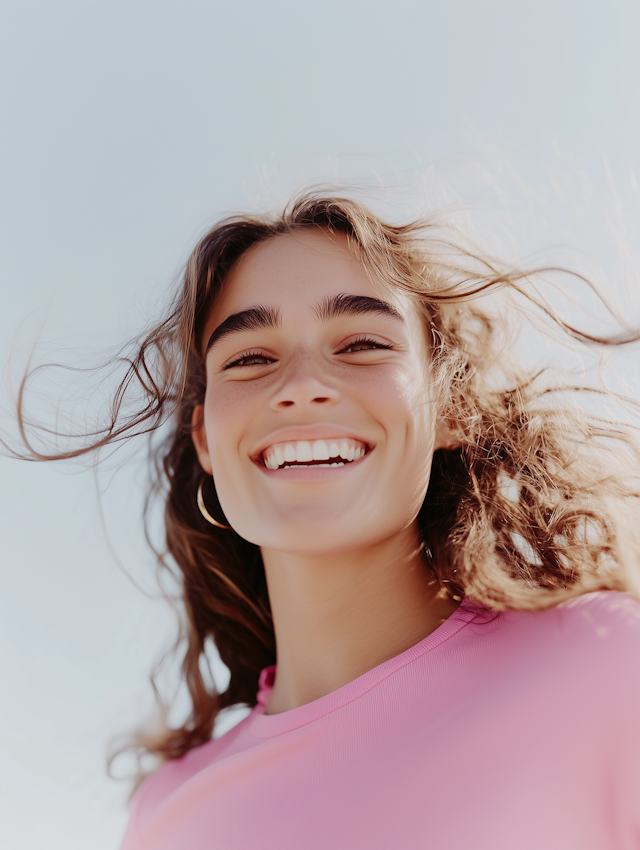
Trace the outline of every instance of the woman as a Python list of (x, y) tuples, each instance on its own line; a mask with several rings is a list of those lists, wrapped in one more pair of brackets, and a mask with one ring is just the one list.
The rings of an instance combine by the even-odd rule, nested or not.
[[(638, 588), (632, 534), (637, 508), (638, 457), (632, 432), (582, 412), (544, 378), (518, 370), (509, 351), (507, 319), (491, 318), (478, 296), (501, 288), (534, 299), (527, 274), (502, 270), (457, 246), (433, 225), (389, 226), (355, 202), (306, 193), (276, 218), (228, 218), (203, 238), (188, 261), (183, 286), (169, 316), (141, 341), (114, 402), (111, 422), (85, 452), (172, 421), (172, 432), (155, 457), (166, 492), (166, 547), (181, 572), (188, 627), (183, 672), (193, 706), (183, 726), (140, 738), (138, 746), (168, 762), (137, 790), (122, 850), (273, 848), (559, 848), (640, 848), (640, 606), (627, 591)], [(218, 695), (206, 677), (206, 643), (212, 640), (231, 673), (228, 690)], [(220, 709), (245, 702), (252, 713), (224, 735), (212, 741), (213, 724)], [(135, 384), (145, 396), (137, 411), (123, 419), (124, 400)], [(635, 336), (596, 339), (558, 321), (566, 332), (594, 344), (620, 343)]]

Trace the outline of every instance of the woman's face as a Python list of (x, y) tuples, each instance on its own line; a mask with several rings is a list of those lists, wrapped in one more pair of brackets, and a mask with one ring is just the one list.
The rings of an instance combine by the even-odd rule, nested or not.
[(326, 553), (374, 544), (407, 528), (414, 521), (426, 491), (437, 433), (436, 414), (425, 328), (413, 302), (402, 293), (384, 295), (369, 280), (361, 263), (348, 250), (346, 237), (310, 229), (273, 238), (245, 252), (231, 271), (205, 325), (207, 386), (204, 407), (195, 411), (194, 420), (202, 423), (193, 436), (201, 464), (214, 478), (220, 502), (228, 521), (242, 537), (262, 547), (303, 554)]

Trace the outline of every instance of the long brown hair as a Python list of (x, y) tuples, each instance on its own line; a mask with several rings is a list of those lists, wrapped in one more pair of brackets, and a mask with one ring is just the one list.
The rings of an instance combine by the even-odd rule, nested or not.
[[(436, 220), (388, 225), (355, 200), (307, 192), (294, 199), (279, 216), (235, 216), (218, 223), (200, 240), (188, 260), (180, 288), (166, 316), (133, 344), (124, 360), (126, 371), (114, 394), (105, 426), (85, 437), (81, 447), (46, 452), (35, 448), (31, 436), (38, 423), (28, 422), (24, 402), (31, 372), (24, 377), (16, 400), (25, 456), (40, 461), (76, 457), (168, 426), (168, 435), (152, 452), (152, 490), (165, 501), (166, 552), (159, 554), (179, 569), (185, 615), (182, 673), (192, 702), (188, 718), (178, 727), (136, 737), (137, 750), (172, 760), (210, 739), (220, 709), (242, 703), (254, 705), (260, 669), (275, 662), (275, 640), (260, 549), (233, 532), (216, 529), (203, 520), (195, 495), (202, 475), (191, 438), (193, 408), (203, 402), (206, 382), (201, 337), (212, 304), (233, 263), (252, 246), (282, 234), (313, 227), (344, 234), (373, 281), (411, 294), (431, 332), (433, 368), (442, 414), (459, 436), (459, 448), (435, 452), (429, 488), (418, 518), (427, 562), (454, 600), (469, 594), (492, 608), (543, 608), (594, 588), (637, 590), (639, 582), (629, 557), (631, 531), (620, 519), (637, 511), (640, 462), (633, 429), (589, 413), (571, 399), (585, 388), (551, 382), (546, 372), (531, 373), (514, 363), (506, 318), (488, 310), (480, 296), (502, 290), (543, 313), (568, 336), (591, 346), (617, 345), (639, 339), (634, 331), (598, 337), (565, 323), (537, 293), (533, 281), (554, 269), (514, 269), (493, 261)], [(212, 640), (231, 674), (227, 689), (219, 694), (203, 672), (208, 640)], [(617, 459), (624, 456), (627, 476), (621, 476)]]

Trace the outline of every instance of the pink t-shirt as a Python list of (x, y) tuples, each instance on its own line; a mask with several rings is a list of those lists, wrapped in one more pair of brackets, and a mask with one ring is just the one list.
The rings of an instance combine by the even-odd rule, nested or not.
[(167, 765), (145, 782), (137, 794), (121, 850), (413, 850), (631, 850), (640, 848), (640, 604), (623, 594), (595, 592), (545, 612), (487, 612), (466, 600), (442, 626), (416, 645), (332, 693), (294, 710), (271, 716), (263, 715), (273, 670), (263, 671), (257, 707), (236, 728)]

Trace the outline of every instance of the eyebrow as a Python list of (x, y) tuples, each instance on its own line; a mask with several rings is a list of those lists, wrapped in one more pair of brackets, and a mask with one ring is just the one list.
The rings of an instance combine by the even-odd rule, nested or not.
[(212, 333), (207, 344), (205, 353), (209, 351), (213, 345), (228, 335), (247, 330), (272, 329), (280, 326), (281, 320), (279, 311), (271, 307), (258, 305), (232, 315), (223, 321)]
[[(324, 322), (341, 316), (350, 315), (379, 314), (389, 316), (404, 323), (404, 319), (398, 310), (386, 301), (371, 297), (343, 293), (333, 296), (327, 297), (314, 308), (316, 315)], [(278, 328), (281, 323), (281, 316), (279, 311), (272, 307), (257, 305), (246, 310), (233, 314), (223, 321), (213, 332), (208, 341), (205, 354), (218, 342), (228, 335), (247, 330), (270, 329)]]
[(327, 321), (337, 317), (347, 315), (380, 314), (392, 317), (399, 321), (405, 322), (399, 311), (386, 301), (371, 297), (342, 293), (325, 299), (314, 309), (320, 320)]

